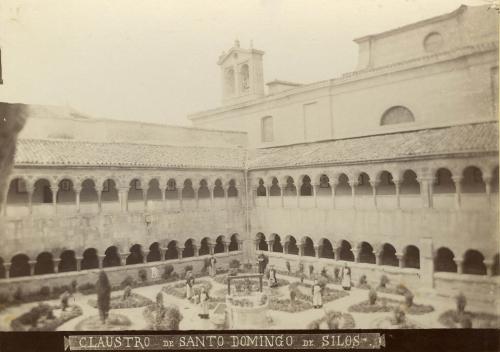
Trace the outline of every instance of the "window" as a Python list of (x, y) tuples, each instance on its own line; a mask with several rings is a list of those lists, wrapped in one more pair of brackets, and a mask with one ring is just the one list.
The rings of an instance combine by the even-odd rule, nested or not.
[(428, 52), (435, 52), (439, 51), (442, 47), (444, 42), (441, 34), (437, 32), (432, 32), (425, 37), (423, 45), (424, 45), (424, 49)]
[(267, 116), (263, 118), (262, 119), (261, 123), (262, 137), (262, 142), (272, 142), (274, 138), (273, 131), (273, 117), (271, 116)]
[(415, 120), (413, 113), (407, 108), (403, 106), (394, 106), (385, 111), (381, 119), (380, 125), (389, 125), (394, 124), (414, 122)]

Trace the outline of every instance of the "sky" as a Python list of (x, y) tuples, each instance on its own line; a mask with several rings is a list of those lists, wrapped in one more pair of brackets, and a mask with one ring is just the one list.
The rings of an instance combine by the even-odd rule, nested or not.
[(462, 4), (473, 5), (488, 4), (487, 0), (210, 0), (0, 0), (0, 38), (4, 84), (0, 86), (0, 101), (67, 106), (94, 117), (183, 125), (192, 124), (186, 118), (187, 114), (221, 106), (220, 70), (216, 63), (218, 56), (232, 47), (235, 39), (239, 39), (244, 49), (252, 39), (254, 48), (264, 51), (264, 78), (266, 82), (276, 79), (305, 83), (333, 78), (355, 69), (357, 62), (357, 46), (352, 39), (390, 29), (455, 10)]

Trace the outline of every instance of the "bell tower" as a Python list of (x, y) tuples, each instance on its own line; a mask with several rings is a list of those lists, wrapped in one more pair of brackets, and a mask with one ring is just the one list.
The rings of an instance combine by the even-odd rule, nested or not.
[(249, 49), (244, 49), (240, 47), (240, 42), (236, 40), (233, 47), (227, 53), (223, 52), (220, 56), (217, 62), (221, 69), (222, 83), (222, 104), (229, 105), (249, 101), (264, 96), (263, 59), (264, 52), (253, 48), (251, 43)]

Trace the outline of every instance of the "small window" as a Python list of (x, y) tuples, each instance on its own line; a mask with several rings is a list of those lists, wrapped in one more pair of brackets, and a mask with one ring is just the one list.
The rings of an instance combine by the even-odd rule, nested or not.
[(267, 116), (262, 119), (261, 127), (262, 131), (262, 142), (272, 142), (274, 138), (273, 131), (273, 120), (272, 116)]
[(413, 113), (407, 108), (403, 106), (394, 106), (385, 111), (381, 119), (380, 125), (387, 125), (403, 123), (407, 123), (414, 122), (415, 120)]

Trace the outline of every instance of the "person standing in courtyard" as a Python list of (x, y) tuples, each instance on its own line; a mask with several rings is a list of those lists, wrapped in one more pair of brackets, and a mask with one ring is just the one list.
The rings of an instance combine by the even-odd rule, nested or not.
[(318, 280), (316, 279), (315, 278), (312, 288), (312, 293), (313, 307), (316, 309), (318, 309), (322, 307), (322, 288), (319, 284)]
[(188, 271), (186, 274), (186, 297), (189, 301), (192, 298), (193, 294), (194, 278), (191, 271)]
[(216, 274), (216, 258), (212, 255), (210, 258), (209, 272), (211, 277), (214, 277)]
[(347, 263), (345, 263), (343, 269), (342, 267), (341, 284), (344, 290), (350, 290), (351, 288), (351, 270), (347, 265)]
[(209, 309), (208, 305), (209, 297), (208, 293), (204, 285), (201, 289), (200, 296), (200, 300), (201, 312), (199, 315), (201, 319), (208, 319), (209, 317)]
[(272, 265), (269, 271), (269, 287), (274, 287), (278, 286), (278, 284), (276, 276), (276, 271)]

